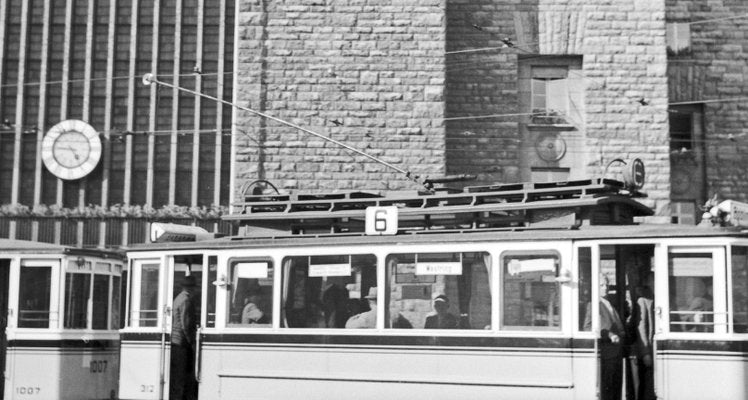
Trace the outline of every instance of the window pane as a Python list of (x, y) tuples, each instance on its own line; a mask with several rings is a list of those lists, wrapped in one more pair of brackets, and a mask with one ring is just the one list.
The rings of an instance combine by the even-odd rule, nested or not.
[(732, 246), (732, 296), (733, 324), (733, 331), (737, 333), (748, 333), (748, 247), (738, 246)]
[(669, 254), (670, 330), (674, 332), (714, 332), (712, 291), (713, 285), (713, 262), (711, 254)]
[(301, 256), (285, 258), (283, 264), (283, 278), (282, 327), (325, 328), (374, 328), (376, 324), (377, 281), (376, 270), (376, 257), (372, 255), (333, 255), (329, 256)]
[(579, 264), (579, 295), (578, 310), (579, 314), (578, 327), (578, 331), (591, 331), (592, 314), (591, 316), (592, 282), (591, 248), (587, 247), (581, 247), (578, 254)]
[(92, 316), (92, 329), (107, 329), (108, 316), (109, 312), (109, 287), (110, 275), (98, 275), (94, 275), (93, 299)]
[(19, 292), (19, 317), (18, 326), (24, 328), (49, 328), (51, 276), (51, 267), (31, 267), (23, 266), (20, 273)]
[(230, 293), (230, 314), (228, 324), (252, 327), (270, 327), (272, 322), (273, 290), (274, 269), (271, 260), (237, 260), (231, 262), (230, 267), (231, 280)]
[(206, 327), (215, 327), (216, 315), (216, 286), (212, 283), (217, 280), (217, 256), (210, 256), (208, 259), (208, 277), (206, 306), (207, 310), (207, 316)]
[(560, 329), (560, 301), (558, 285), (555, 279), (558, 273), (559, 259), (555, 253), (535, 254), (517, 254), (506, 255), (502, 257), (503, 273), (503, 327), (513, 328), (518, 327), (533, 329), (545, 329), (556, 330)]
[(111, 325), (110, 329), (118, 329), (121, 327), (120, 322), (121, 292), (122, 288), (121, 287), (122, 278), (118, 276), (112, 276), (112, 285), (111, 320)]
[(441, 253), (397, 254), (388, 256), (387, 260), (388, 300), (388, 316), (385, 327), (399, 329), (491, 329), (491, 300), (490, 277), (492, 272), (490, 255), (484, 251), (471, 253)]
[(158, 325), (158, 298), (159, 276), (159, 264), (143, 264), (141, 267), (141, 272), (140, 287), (141, 291), (140, 295), (139, 326), (144, 327), (153, 327)]
[(90, 292), (91, 274), (84, 274), (66, 273), (65, 294), (64, 328), (73, 329), (83, 329), (87, 328), (87, 314)]

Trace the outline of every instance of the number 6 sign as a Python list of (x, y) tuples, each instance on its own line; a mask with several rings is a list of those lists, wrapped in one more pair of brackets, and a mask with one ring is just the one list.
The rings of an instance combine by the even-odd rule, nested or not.
[(366, 211), (365, 232), (368, 235), (396, 235), (398, 228), (398, 208), (395, 206), (389, 206), (387, 207), (367, 207)]

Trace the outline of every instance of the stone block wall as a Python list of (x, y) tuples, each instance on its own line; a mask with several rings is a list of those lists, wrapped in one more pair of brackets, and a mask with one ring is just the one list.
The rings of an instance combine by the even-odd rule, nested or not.
[[(243, 0), (238, 2), (236, 26), (237, 32), (235, 101), (240, 104), (291, 122), (369, 153), (397, 167), (422, 176), (441, 176), (444, 172), (444, 74), (445, 16), (443, 7), (433, 1), (419, 0)], [(237, 111), (234, 124), (235, 190), (245, 182), (266, 178), (280, 188), (329, 192), (336, 190), (394, 190), (419, 188), (401, 173), (315, 137), (247, 112)]]
[(748, 160), (745, 155), (748, 150), (748, 39), (748, 3), (741, 0), (716, 0), (707, 2), (695, 0), (667, 0), (667, 21), (673, 23), (689, 23), (690, 47), (670, 55), (668, 68), (671, 103), (692, 103), (703, 106), (704, 134), (703, 143), (705, 154), (706, 184), (707, 198), (717, 194), (720, 199), (731, 199), (748, 201)]
[[(606, 165), (616, 158), (629, 159), (637, 157), (644, 161), (648, 172), (644, 190), (649, 194), (648, 203), (663, 216), (667, 214), (669, 191), (669, 165), (665, 28), (665, 1), (638, 0), (624, 3), (607, 0), (540, 0), (528, 1), (450, 0), (447, 7), (447, 172), (452, 173), (476, 173), (483, 182), (496, 181), (511, 182), (526, 174), (519, 170), (520, 161), (527, 156), (520, 127), (521, 117), (506, 115), (521, 112), (518, 108), (517, 68), (519, 58), (537, 55), (581, 55), (584, 87), (584, 119), (579, 146), (566, 157), (582, 158), (586, 176), (601, 176)], [(496, 118), (465, 119), (461, 117), (500, 114)], [(464, 53), (460, 51), (482, 48), (487, 51)], [(612, 168), (609, 177), (617, 177), (618, 168)], [(512, 46), (502, 48), (508, 37)]]

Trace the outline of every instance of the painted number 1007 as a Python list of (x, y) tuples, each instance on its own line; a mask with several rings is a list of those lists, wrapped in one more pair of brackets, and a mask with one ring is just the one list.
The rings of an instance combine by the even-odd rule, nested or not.
[(92, 360), (89, 364), (89, 368), (91, 373), (101, 373), (106, 372), (107, 368), (107, 361), (105, 360)]
[(20, 395), (37, 395), (41, 392), (39, 387), (30, 387), (22, 386), (20, 387), (16, 387), (16, 393)]

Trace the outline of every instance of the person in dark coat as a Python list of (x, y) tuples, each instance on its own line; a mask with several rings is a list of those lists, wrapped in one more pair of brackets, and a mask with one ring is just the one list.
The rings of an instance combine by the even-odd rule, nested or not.
[(600, 285), (600, 300), (599, 304), (601, 341), (600, 346), (600, 361), (601, 371), (600, 382), (601, 400), (621, 400), (621, 395), (623, 372), (623, 345), (625, 342), (625, 327), (618, 313), (608, 297), (609, 289), (609, 282), (607, 277), (602, 277)]
[(649, 286), (638, 286), (635, 293), (637, 298), (634, 309), (634, 321), (636, 325), (636, 340), (634, 344), (634, 364), (632, 368), (632, 391), (636, 400), (651, 400), (656, 398), (654, 390), (653, 357), (654, 323), (654, 302), (652, 292)]
[(455, 329), (459, 328), (459, 321), (454, 315), (448, 312), (449, 306), (449, 299), (443, 294), (436, 297), (433, 302), (433, 307), (436, 313), (427, 317), (424, 326), (425, 329)]
[(170, 367), (169, 400), (196, 399), (196, 380), (194, 374), (194, 363), (196, 331), (196, 320), (193, 293), (195, 286), (194, 276), (188, 275), (182, 280), (182, 290), (173, 301), (172, 313), (171, 350)]

